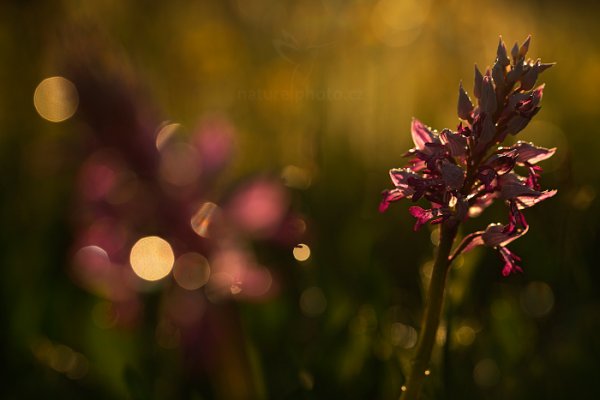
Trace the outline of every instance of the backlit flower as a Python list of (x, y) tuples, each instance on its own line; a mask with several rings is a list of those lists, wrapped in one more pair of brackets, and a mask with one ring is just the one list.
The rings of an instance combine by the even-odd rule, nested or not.
[[(394, 188), (384, 191), (379, 210), (384, 212), (392, 202), (408, 197), (414, 202), (424, 199), (429, 202), (430, 207), (410, 206), (409, 213), (416, 218), (415, 231), (427, 223), (436, 224), (452, 219), (458, 223), (469, 217), (477, 216), (497, 199), (504, 201), (508, 207), (509, 224), (491, 224), (484, 230), (467, 235), (451, 258), (478, 245), (484, 245), (496, 249), (504, 263), (503, 276), (521, 270), (519, 257), (506, 248), (507, 244), (524, 235), (529, 227), (521, 211), (555, 195), (557, 190), (541, 190), (540, 180), (542, 169), (537, 163), (551, 157), (557, 150), (543, 148), (521, 141), (507, 147), (497, 147), (510, 135), (515, 135), (525, 128), (540, 109), (544, 85), (535, 86), (539, 74), (553, 65), (526, 59), (530, 41), (529, 36), (522, 45), (515, 44), (509, 55), (501, 38), (499, 44), (495, 63), (483, 73), (475, 66), (474, 104), (461, 83), (459, 87), (457, 111), (460, 122), (456, 130), (444, 129), (439, 133), (416, 119), (411, 122), (411, 136), (415, 146), (405, 154), (409, 159), (406, 167), (389, 170)], [(527, 171), (525, 176), (519, 175), (522, 170)]]

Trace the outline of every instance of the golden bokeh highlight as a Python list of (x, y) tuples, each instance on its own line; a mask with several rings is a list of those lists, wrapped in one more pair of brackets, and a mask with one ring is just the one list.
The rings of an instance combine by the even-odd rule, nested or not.
[(406, 325), (399, 322), (395, 322), (391, 324), (389, 334), (390, 341), (393, 346), (397, 346), (405, 349), (409, 349), (413, 348), (416, 344), (418, 339), (418, 334), (416, 330), (411, 326)]
[(157, 236), (150, 236), (142, 238), (135, 243), (130, 252), (130, 262), (133, 270), (136, 275), (141, 278), (148, 281), (156, 281), (167, 276), (173, 267), (174, 261), (174, 254), (172, 249), (168, 242)]
[(455, 338), (457, 343), (463, 346), (468, 346), (470, 345), (475, 341), (476, 333), (472, 326), (466, 325), (462, 325), (456, 330), (455, 334)]
[(187, 290), (196, 290), (203, 286), (208, 282), (210, 275), (210, 268), (208, 260), (203, 255), (193, 252), (192, 252), (181, 255), (176, 261), (173, 268), (173, 276), (178, 285)]
[(371, 17), (371, 26), (374, 36), (383, 43), (391, 47), (400, 47), (408, 45), (415, 41), (419, 36), (429, 16), (431, 5), (431, 0), (380, 0), (373, 9)]
[(210, 202), (206, 202), (201, 205), (196, 213), (192, 217), (190, 221), (190, 225), (196, 234), (204, 238), (208, 238), (210, 236), (209, 231), (216, 212), (218, 210), (218, 206), (214, 203)]
[(79, 101), (79, 97), (76, 87), (71, 81), (59, 76), (54, 76), (43, 80), (39, 83), (34, 92), (33, 101), (35, 109), (41, 117), (51, 122), (61, 122), (68, 119), (73, 116), (77, 109)]
[(31, 346), (32, 353), (39, 362), (56, 371), (63, 374), (70, 379), (76, 380), (85, 377), (89, 369), (89, 362), (85, 356), (75, 351), (71, 348), (63, 344), (54, 343), (46, 338), (41, 338), (34, 342)]
[(164, 123), (161, 127), (157, 133), (155, 143), (157, 150), (161, 151), (180, 128), (181, 128), (181, 124), (177, 123)]
[(296, 260), (302, 262), (308, 260), (309, 257), (310, 259), (311, 252), (310, 248), (308, 245), (304, 244), (299, 244), (294, 247), (293, 251), (293, 255)]
[(522, 290), (520, 298), (520, 304), (525, 313), (535, 318), (540, 318), (549, 314), (554, 306), (554, 296), (552, 288), (544, 282), (539, 281), (535, 281), (528, 284), (527, 287)]

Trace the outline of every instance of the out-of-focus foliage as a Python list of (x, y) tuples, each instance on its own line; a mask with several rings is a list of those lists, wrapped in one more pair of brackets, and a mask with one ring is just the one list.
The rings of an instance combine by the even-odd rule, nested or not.
[[(542, 111), (519, 138), (559, 150), (545, 165), (544, 186), (560, 189), (557, 196), (527, 213), (530, 233), (513, 247), (524, 260), (525, 273), (503, 279), (492, 252), (476, 251), (461, 258), (451, 272), (446, 314), (430, 374), (429, 399), (599, 398), (597, 379), (600, 360), (599, 181), (600, 52), (595, 3), (377, 0), (325, 1), (236, 0), (218, 1), (2, 1), (0, 5), (0, 138), (1, 188), (1, 329), (3, 398), (220, 398), (394, 398), (401, 392), (403, 367), (416, 341), (423, 291), (436, 241), (436, 231), (413, 233), (411, 219), (401, 208), (378, 214), (379, 192), (388, 185), (387, 169), (402, 163), (401, 154), (410, 145), (409, 124), (413, 115), (438, 127), (456, 127), (456, 92), (460, 78), (470, 92), (473, 63), (482, 66), (494, 57), (498, 34), (509, 44), (533, 34), (530, 55), (559, 63), (541, 78), (547, 84)], [(210, 264), (212, 281), (177, 271), (154, 284), (140, 280), (129, 266), (129, 250), (141, 237), (154, 235), (167, 239), (175, 256)], [(502, 216), (501, 207), (487, 210), (489, 222)], [(474, 219), (466, 229), (478, 230), (487, 223)], [(210, 236), (203, 219), (215, 212)], [(160, 131), (163, 139), (155, 148), (154, 136)]]

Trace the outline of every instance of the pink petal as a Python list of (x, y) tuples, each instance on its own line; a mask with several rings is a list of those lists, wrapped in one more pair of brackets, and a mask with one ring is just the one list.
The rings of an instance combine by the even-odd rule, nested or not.
[(414, 231), (418, 231), (423, 225), (433, 218), (433, 214), (432, 210), (426, 210), (418, 206), (409, 206), (409, 211), (413, 217), (418, 218), (414, 226)]
[(411, 132), (412, 138), (416, 148), (419, 150), (425, 150), (425, 143), (432, 143), (434, 136), (430, 128), (426, 126), (417, 119), (413, 118), (411, 125)]
[(448, 148), (449, 148), (450, 152), (453, 157), (460, 157), (465, 155), (467, 150), (467, 141), (466, 137), (462, 136), (461, 134), (455, 133), (445, 128), (440, 134), (440, 138), (442, 143)]
[(459, 118), (464, 119), (462, 120), (467, 120), (471, 117), (471, 113), (474, 107), (469, 97), (463, 87), (461, 82), (459, 89), (459, 96), (457, 109)]
[(404, 168), (402, 169), (392, 169), (388, 172), (394, 185), (398, 188), (408, 188), (408, 179), (411, 177), (415, 177), (419, 176), (409, 169)]
[(541, 195), (541, 192), (532, 189), (527, 186), (526, 182), (520, 179), (516, 174), (509, 173), (498, 177), (498, 181), (501, 189), (500, 193), (501, 197), (506, 200), (524, 196), (531, 197), (537, 197)]
[(517, 156), (516, 161), (520, 163), (525, 163), (534, 164), (540, 161), (550, 158), (556, 152), (556, 148), (547, 149), (545, 148), (536, 146), (531, 143), (519, 141), (513, 146), (509, 149), (513, 149), (517, 151)]
[(499, 224), (490, 224), (482, 235), (482, 239), (486, 246), (491, 247), (501, 246), (505, 246), (520, 237), (526, 234), (528, 230), (528, 226), (527, 226), (520, 230), (516, 230), (511, 233), (507, 232), (507, 226)]
[(379, 206), (379, 212), (383, 212), (387, 210), (391, 202), (399, 200), (406, 197), (406, 192), (400, 189), (394, 189), (392, 190), (384, 190), (382, 193), (382, 199)]
[(557, 190), (548, 190), (540, 193), (542, 194), (536, 197), (531, 197), (525, 196), (516, 198), (517, 205), (519, 209), (524, 209), (532, 206), (544, 200), (554, 196), (557, 192)]

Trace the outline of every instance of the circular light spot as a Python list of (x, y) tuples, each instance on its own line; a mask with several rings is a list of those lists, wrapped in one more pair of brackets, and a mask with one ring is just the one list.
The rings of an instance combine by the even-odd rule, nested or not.
[(407, 349), (413, 348), (417, 344), (418, 335), (416, 331), (413, 327), (403, 324), (399, 322), (391, 323), (390, 332), (390, 340), (392, 345), (401, 347)]
[(531, 316), (537, 318), (545, 316), (552, 310), (554, 303), (554, 295), (550, 286), (543, 282), (531, 282), (522, 292), (520, 298), (521, 306), (526, 313)]
[(474, 329), (470, 326), (466, 325), (462, 325), (456, 330), (455, 335), (456, 340), (460, 345), (464, 346), (468, 346), (474, 342), (476, 333)]
[(397, 47), (405, 46), (413, 42), (420, 34), (429, 14), (431, 4), (431, 0), (406, 0), (402, 1), (386, 0), (380, 0), (374, 8), (371, 17), (371, 25), (372, 31), (377, 38), (388, 46)]
[(293, 254), (294, 258), (298, 261), (307, 261), (311, 254), (311, 251), (309, 246), (305, 244), (299, 244), (295, 246), (293, 250)]
[(177, 123), (165, 123), (159, 130), (157, 134), (155, 143), (156, 147), (159, 151), (162, 150), (172, 137), (173, 137), (177, 130), (181, 128), (181, 125)]
[(60, 122), (72, 117), (78, 106), (79, 100), (77, 90), (74, 84), (65, 78), (59, 76), (55, 76), (45, 79), (39, 83), (35, 90), (33, 100), (36, 110), (41, 117), (51, 122)]
[(431, 371), (429, 370), (425, 370), (424, 373), (425, 376), (429, 376), (431, 373)]
[(76, 380), (76, 379), (80, 379), (84, 377), (88, 373), (89, 367), (89, 363), (86, 357), (79, 353), (75, 353), (74, 361), (69, 369), (66, 374), (68, 378)]
[(214, 203), (210, 202), (207, 202), (202, 204), (196, 213), (192, 217), (190, 223), (192, 228), (196, 234), (204, 238), (209, 238), (209, 229), (213, 220), (215, 216), (215, 212), (218, 210), (218, 206)]
[(268, 268), (261, 266), (257, 266), (247, 269), (243, 279), (243, 290), (246, 296), (253, 297), (259, 297), (268, 293), (271, 288), (273, 280), (272, 276)]
[(304, 314), (310, 317), (315, 317), (323, 313), (327, 306), (327, 301), (322, 290), (318, 287), (309, 287), (303, 291), (300, 297), (300, 308)]
[(183, 288), (189, 290), (194, 290), (203, 286), (208, 282), (210, 274), (210, 269), (208, 261), (205, 257), (200, 254), (191, 252), (180, 256), (176, 261), (173, 268), (173, 275), (177, 283)]
[(168, 242), (161, 238), (156, 236), (143, 237), (135, 243), (131, 250), (130, 257), (130, 261), (133, 271), (141, 278), (148, 281), (155, 281), (163, 278), (168, 275), (172, 268), (174, 263), (174, 255), (171, 247)]
[(499, 382), (500, 378), (500, 371), (495, 361), (491, 359), (483, 359), (477, 363), (474, 369), (473, 373), (473, 377), (476, 384), (480, 386), (485, 388), (494, 386)]
[(67, 372), (71, 368), (75, 361), (75, 354), (72, 349), (64, 345), (61, 344), (54, 347), (53, 355), (50, 361), (50, 366), (57, 371), (63, 373)]
[(576, 208), (580, 210), (585, 210), (590, 207), (596, 196), (596, 192), (593, 187), (589, 185), (585, 185), (580, 188), (576, 191), (574, 193), (572, 197), (572, 205)]

